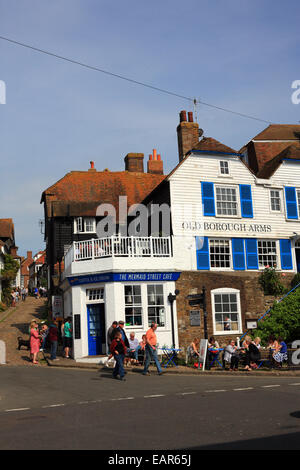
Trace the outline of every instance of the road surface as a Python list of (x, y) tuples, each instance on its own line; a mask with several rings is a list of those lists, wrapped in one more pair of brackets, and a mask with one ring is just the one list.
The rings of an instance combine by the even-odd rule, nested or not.
[(155, 374), (146, 377), (139, 374), (128, 374), (126, 383), (111, 378), (111, 371), (90, 371), (37, 367), (15, 367), (1, 366), (0, 371), (0, 449), (104, 449), (108, 450), (135, 449), (298, 449), (300, 433), (300, 377), (228, 377), (169, 375), (159, 376)]

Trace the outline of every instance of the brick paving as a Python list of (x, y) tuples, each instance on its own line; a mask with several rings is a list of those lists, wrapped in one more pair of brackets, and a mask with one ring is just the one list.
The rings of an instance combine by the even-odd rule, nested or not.
[[(29, 339), (28, 329), (31, 320), (36, 319), (38, 322), (45, 319), (45, 313), (46, 299), (36, 299), (32, 297), (28, 297), (25, 302), (20, 301), (17, 306), (0, 313), (0, 340), (4, 341), (6, 345), (6, 361), (8, 365), (33, 365), (30, 361), (30, 351), (27, 351), (27, 348), (23, 346), (19, 351), (18, 348), (18, 337), (20, 336), (24, 339)], [(40, 353), (40, 359), (43, 358), (42, 353)], [(41, 364), (46, 364), (45, 362), (41, 361)]]

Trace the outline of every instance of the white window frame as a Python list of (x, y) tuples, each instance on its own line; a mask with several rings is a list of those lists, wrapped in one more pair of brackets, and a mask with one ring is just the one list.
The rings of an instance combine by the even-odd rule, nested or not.
[(259, 270), (264, 270), (266, 266), (268, 266), (273, 267), (268, 263), (264, 265), (265, 266), (260, 265), (259, 258), (259, 243), (262, 242), (273, 242), (275, 243), (276, 257), (276, 263), (275, 270), (279, 270), (281, 269), (280, 260), (280, 253), (278, 243), (279, 243), (278, 240), (274, 239), (266, 239), (260, 238), (262, 239), (257, 239), (257, 248), (258, 264)]
[[(298, 216), (298, 221), (300, 217), (300, 189), (298, 188), (296, 188), (296, 192), (297, 204)], [(296, 220), (297, 220), (297, 219), (293, 219)], [(299, 197), (298, 195), (299, 193)]]
[[(149, 329), (148, 306), (148, 285), (156, 284), (156, 282), (149, 282), (138, 283), (129, 281), (122, 283), (122, 297), (122, 304), (123, 318), (125, 323), (126, 318), (125, 313), (125, 307), (130, 305), (126, 305), (125, 300), (125, 286), (131, 285), (135, 286), (140, 286), (141, 290), (142, 325), (137, 325), (125, 326), (126, 332), (134, 331), (137, 333), (141, 332), (145, 332)], [(163, 304), (165, 312), (165, 326), (158, 326), (157, 330), (162, 332), (166, 331), (170, 331), (170, 317), (169, 305), (167, 301), (167, 295), (169, 292), (169, 283), (163, 282), (157, 282), (157, 284), (163, 285)]]
[[(215, 205), (215, 209), (216, 217), (223, 218), (241, 218), (240, 200), (239, 189), (237, 185), (221, 184), (218, 183), (214, 184), (214, 191)], [(236, 199), (237, 214), (236, 215), (224, 214), (218, 214), (218, 210), (217, 205), (218, 204), (217, 197), (217, 188), (224, 189), (235, 189)]]
[[(282, 213), (283, 206), (282, 197), (282, 190), (277, 188), (271, 188), (269, 189), (269, 193), (270, 209), (271, 213), (278, 213), (276, 214)], [(279, 195), (280, 209), (278, 210), (273, 209), (272, 206), (272, 199), (271, 192), (274, 191), (275, 191), (279, 193)]]
[[(98, 303), (104, 303), (104, 299), (105, 291), (104, 287), (93, 287), (95, 288), (90, 288), (86, 289), (86, 302), (87, 304)], [(96, 298), (93, 299), (90, 299), (90, 293), (92, 293), (92, 296)], [(98, 294), (99, 291), (99, 296)]]
[[(77, 234), (92, 234), (96, 233), (96, 219), (92, 217), (85, 217), (87, 218), (82, 217), (78, 217), (74, 219), (74, 233)], [(92, 221), (92, 230), (87, 231), (86, 229), (87, 227), (87, 223), (88, 221)], [(79, 229), (78, 231), (78, 225), (80, 226), (81, 230)]]
[[(148, 283), (146, 293), (147, 291), (147, 323), (148, 327), (150, 327), (153, 320), (152, 319), (150, 323), (149, 316), (149, 308), (158, 308), (162, 307), (164, 310), (164, 325), (158, 325), (159, 328), (166, 328), (167, 318), (167, 312), (165, 303), (164, 288), (164, 284), (162, 283)], [(151, 286), (155, 286), (153, 287), (161, 286), (162, 288), (162, 292), (163, 304), (159, 305), (158, 304), (152, 305), (151, 306), (148, 302), (148, 287)]]
[[(142, 284), (130, 283), (125, 283), (124, 286), (123, 294), (124, 298), (124, 316), (125, 326), (126, 328), (142, 330), (144, 325), (144, 315), (143, 294), (143, 288)], [(126, 325), (126, 308), (136, 308), (134, 307), (142, 309), (141, 310), (141, 325)], [(134, 303), (130, 304), (126, 303), (126, 295), (125, 293), (126, 287), (139, 287), (140, 289), (140, 294), (141, 300), (140, 304), (136, 304)]]
[[(233, 269), (232, 258), (232, 246), (231, 239), (227, 238), (226, 239), (224, 238), (213, 237), (208, 239), (209, 245), (209, 254), (210, 270), (217, 271), (224, 271), (231, 270)], [(229, 250), (229, 256), (230, 266), (228, 267), (212, 267), (211, 262), (211, 257), (210, 246), (211, 241), (224, 241), (228, 242)]]
[[(223, 335), (229, 336), (235, 334), (242, 334), (242, 318), (241, 311), (240, 292), (238, 289), (230, 288), (218, 288), (211, 290), (211, 298), (213, 326), (214, 335), (217, 336), (225, 336)], [(216, 329), (216, 322), (215, 317), (216, 313), (215, 310), (215, 295), (223, 295), (225, 294), (235, 294), (237, 301), (237, 313), (238, 323), (239, 327), (238, 330), (223, 330), (221, 331)]]
[[(219, 163), (219, 175), (222, 177), (229, 177), (230, 175), (230, 168), (229, 161), (227, 160), (220, 160)], [(222, 166), (223, 168), (227, 168), (228, 173), (223, 173), (222, 170)], [(222, 164), (226, 163), (225, 167)]]

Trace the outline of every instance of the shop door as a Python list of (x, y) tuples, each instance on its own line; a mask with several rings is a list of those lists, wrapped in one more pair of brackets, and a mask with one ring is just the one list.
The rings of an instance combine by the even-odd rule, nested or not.
[(97, 304), (87, 305), (88, 335), (88, 340), (89, 356), (104, 354), (105, 342), (105, 322), (104, 303), (99, 303)]

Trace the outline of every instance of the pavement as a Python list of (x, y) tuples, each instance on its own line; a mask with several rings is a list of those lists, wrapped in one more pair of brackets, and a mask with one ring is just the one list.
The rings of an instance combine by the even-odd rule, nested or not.
[[(25, 302), (20, 301), (16, 308), (11, 308), (0, 314), (0, 339), (6, 343), (6, 351), (7, 355), (6, 366), (33, 366), (30, 360), (30, 353), (24, 346), (18, 351), (18, 337), (20, 336), (25, 339), (29, 339), (28, 330), (32, 318), (40, 322), (46, 318), (46, 299), (36, 299), (33, 297), (28, 297)], [(268, 369), (253, 370), (249, 372), (241, 370), (233, 372), (228, 371), (215, 367), (208, 371), (204, 371), (191, 367), (181, 366), (175, 367), (175, 366), (163, 368), (164, 373), (174, 375), (221, 375), (232, 376), (243, 375), (260, 376), (264, 375), (271, 376), (300, 376), (300, 370), (289, 370), (284, 368), (280, 370)], [(39, 359), (39, 365), (34, 367), (46, 367), (67, 368), (83, 370), (107, 370), (107, 368), (99, 364), (87, 363), (81, 363), (72, 359), (68, 359), (58, 355), (59, 361), (51, 361), (49, 352), (41, 353)], [(138, 367), (129, 367), (125, 369), (129, 374), (142, 373), (143, 366)], [(150, 372), (156, 372), (155, 367), (150, 367)], [(63, 354), (60, 349), (59, 354)]]
[[(46, 299), (42, 298), (38, 299), (29, 296), (24, 302), (20, 300), (15, 308), (10, 308), (0, 314), (0, 340), (4, 341), (6, 345), (6, 361), (7, 365), (32, 366), (30, 359), (30, 353), (24, 345), (19, 351), (18, 348), (18, 337), (21, 337), (27, 340), (29, 339), (29, 333), (28, 331), (31, 320), (35, 320), (39, 322), (46, 318)], [(44, 360), (44, 365), (48, 365)]]

